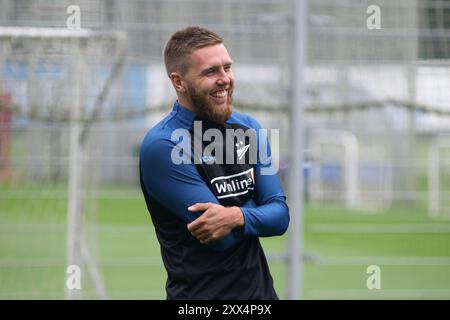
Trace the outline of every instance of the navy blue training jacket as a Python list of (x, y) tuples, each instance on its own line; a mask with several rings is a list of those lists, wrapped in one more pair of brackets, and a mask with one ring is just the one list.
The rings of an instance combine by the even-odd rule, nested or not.
[[(214, 164), (210, 162), (210, 157), (202, 157), (194, 164), (193, 122), (199, 119), (196, 114), (176, 102), (171, 113), (150, 130), (146, 135), (141, 146), (140, 155), (140, 181), (145, 200), (153, 222), (161, 249), (162, 259), (168, 275), (166, 289), (168, 299), (277, 299), (267, 262), (258, 237), (281, 235), (286, 231), (289, 221), (289, 212), (285, 197), (277, 175), (260, 174), (262, 169), (270, 165), (258, 157), (257, 163)], [(244, 216), (244, 227), (235, 229), (228, 235), (209, 244), (202, 244), (187, 230), (187, 224), (199, 217), (203, 212), (191, 212), (186, 209), (194, 203), (215, 203), (227, 206), (240, 206)], [(260, 129), (258, 122), (251, 117), (234, 111), (224, 125), (203, 121), (202, 129), (215, 128), (224, 133), (228, 129)], [(174, 131), (178, 129), (184, 129), (191, 134), (192, 153), (183, 155), (193, 160), (188, 163), (177, 164), (172, 161), (173, 149), (178, 150), (182, 139), (174, 139)], [(257, 134), (256, 149), (261, 145), (267, 147), (269, 151), (266, 159), (270, 159), (270, 151), (267, 140), (260, 142)], [(235, 150), (245, 144), (254, 143), (249, 140), (236, 145)], [(208, 142), (204, 142), (201, 146), (203, 151)], [(244, 152), (247, 158), (250, 153)]]

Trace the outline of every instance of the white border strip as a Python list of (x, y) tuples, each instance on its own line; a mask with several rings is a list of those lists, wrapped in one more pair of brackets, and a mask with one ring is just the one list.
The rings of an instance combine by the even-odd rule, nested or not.
[(416, 223), (418, 224), (312, 224), (307, 227), (307, 231), (315, 233), (450, 233), (450, 224), (422, 224)]
[(344, 289), (342, 290), (313, 290), (307, 291), (308, 298), (315, 299), (359, 299), (363, 298), (376, 299), (384, 299), (388, 298), (397, 299), (401, 298), (405, 299), (440, 298), (450, 299), (450, 289), (434, 290), (436, 289), (381, 289), (377, 290), (359, 289)]

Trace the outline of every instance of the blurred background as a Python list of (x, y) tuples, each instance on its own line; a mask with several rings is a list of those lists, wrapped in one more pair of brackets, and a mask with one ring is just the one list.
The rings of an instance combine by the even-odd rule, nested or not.
[[(292, 89), (294, 0), (210, 0), (85, 0), (0, 0), (0, 299), (61, 299), (65, 298), (164, 299), (166, 274), (160, 255), (159, 245), (138, 184), (138, 152), (144, 133), (169, 112), (176, 97), (165, 73), (161, 53), (171, 33), (188, 25), (202, 25), (222, 35), (234, 61), (235, 87), (235, 109), (255, 116), (265, 128), (280, 129), (280, 176), (286, 189), (292, 141), (290, 137), (289, 111)], [(306, 61), (303, 66), (305, 83), (303, 188), (304, 210), (302, 217), (303, 242), (302, 297), (308, 299), (450, 299), (450, 0), (314, 0), (307, 3)], [(279, 297), (287, 299), (287, 236), (262, 239)], [(78, 264), (82, 271), (82, 289), (65, 293), (66, 265)], [(370, 289), (370, 266), (379, 266), (381, 289)], [(81, 29), (72, 26), (78, 7)]]

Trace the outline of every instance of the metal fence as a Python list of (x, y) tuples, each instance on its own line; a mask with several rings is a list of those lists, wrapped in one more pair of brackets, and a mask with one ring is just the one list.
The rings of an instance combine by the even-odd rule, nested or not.
[[(161, 261), (154, 257), (147, 259), (145, 250), (157, 250), (139, 224), (148, 218), (138, 187), (137, 152), (144, 133), (168, 112), (175, 97), (165, 73), (161, 55), (163, 47), (172, 32), (187, 25), (202, 25), (221, 33), (233, 57), (236, 82), (235, 109), (255, 116), (264, 127), (280, 129), (281, 177), (286, 188), (292, 142), (290, 138), (289, 113), (292, 82), (293, 1), (235, 0), (207, 1), (201, 0), (67, 1), (0, 0), (0, 165), (2, 241), (0, 271), (8, 284), (1, 297), (62, 297), (67, 250), (65, 246), (67, 216), (70, 206), (70, 180), (73, 157), (71, 138), (74, 132), (87, 132), (77, 165), (81, 193), (77, 195), (86, 220), (85, 232), (93, 265), (105, 265), (101, 268), (108, 296), (141, 297), (133, 285), (127, 290), (108, 287), (118, 269), (130, 272), (141, 266), (155, 268), (157, 277), (164, 277)], [(372, 3), (356, 0), (317, 0), (308, 2), (305, 113), (305, 196), (307, 204), (336, 204), (341, 210), (376, 212), (405, 205), (434, 217), (448, 217), (450, 189), (448, 151), (450, 120), (450, 47), (450, 1), (380, 0)], [(123, 247), (120, 255), (108, 255), (107, 242), (114, 243), (113, 238), (135, 237), (132, 247), (144, 242), (142, 251), (128, 252)], [(80, 7), (81, 27), (89, 29), (90, 36), (67, 29), (68, 6)], [(91, 269), (92, 287), (84, 297), (95, 296), (96, 271)], [(14, 27), (22, 36), (11, 36), (4, 27)], [(59, 28), (45, 38), (45, 30), (29, 28)], [(136, 205), (143, 220), (127, 210)], [(158, 293), (147, 295), (142, 287), (142, 297), (163, 297)], [(164, 286), (159, 278), (151, 281), (158, 288)], [(32, 39), (23, 36), (34, 32), (41, 35)], [(83, 119), (73, 128), (73, 116)], [(375, 25), (378, 7), (380, 29)], [(128, 224), (121, 214), (131, 217)]]

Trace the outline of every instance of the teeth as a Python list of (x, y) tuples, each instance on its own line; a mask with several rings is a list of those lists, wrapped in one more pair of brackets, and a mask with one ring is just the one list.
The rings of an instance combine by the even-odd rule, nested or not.
[(213, 97), (221, 98), (225, 97), (227, 94), (226, 90), (222, 90), (217, 92), (211, 95), (215, 96)]

